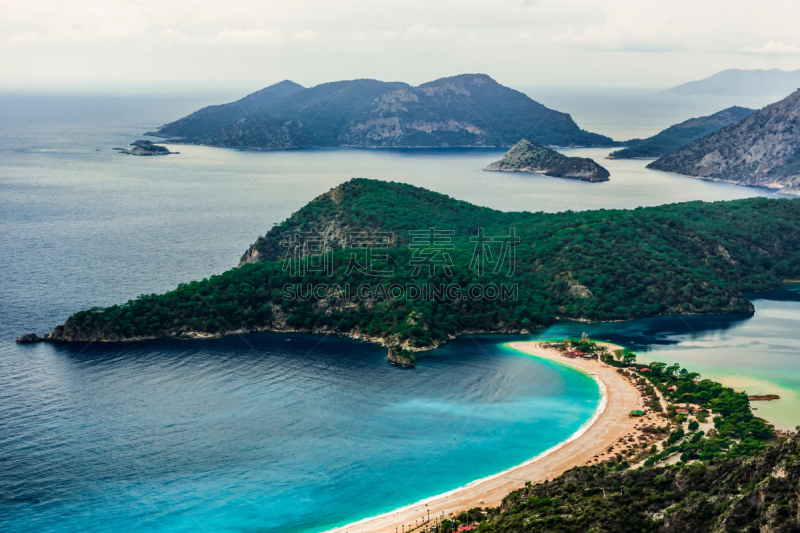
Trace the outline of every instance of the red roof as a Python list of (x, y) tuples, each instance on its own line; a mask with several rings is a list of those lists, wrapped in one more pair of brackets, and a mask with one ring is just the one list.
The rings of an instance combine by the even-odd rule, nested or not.
[(667, 389), (672, 391), (676, 390), (676, 387), (675, 386), (670, 386), (666, 388), (669, 388)]
[(689, 413), (689, 411), (685, 409), (676, 409), (676, 413), (677, 412)]
[(640, 369), (640, 372), (650, 371), (650, 369), (648, 368), (644, 368)]

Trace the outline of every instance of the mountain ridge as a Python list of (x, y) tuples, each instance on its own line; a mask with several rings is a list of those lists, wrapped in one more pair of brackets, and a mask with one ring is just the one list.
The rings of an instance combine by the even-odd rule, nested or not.
[[(568, 114), (549, 109), (519, 91), (503, 86), (485, 74), (465, 74), (438, 79), (413, 87), (403, 82), (387, 82), (365, 79), (324, 83), (310, 88), (284, 87), (286, 94), (275, 100), (243, 112), (240, 108), (244, 100), (201, 110), (163, 127), (152, 134), (184, 143), (238, 148), (271, 149), (343, 146), (366, 147), (434, 147), (511, 146), (524, 137), (544, 145), (567, 146), (618, 146), (611, 138), (581, 130)], [(277, 96), (276, 85), (261, 90)]]
[(726, 69), (704, 79), (685, 83), (660, 92), (664, 94), (710, 96), (773, 96), (782, 98), (792, 93), (800, 87), (800, 69), (793, 71), (786, 71), (779, 69), (754, 69), (750, 70), (740, 69)]
[(644, 139), (633, 139), (626, 142), (627, 147), (621, 150), (613, 152), (607, 157), (614, 159), (650, 158), (656, 159), (687, 144), (696, 139), (702, 137), (745, 118), (754, 112), (754, 110), (737, 106), (733, 106), (708, 116), (692, 118), (672, 126), (651, 137)]
[(195, 136), (207, 134), (224, 125), (247, 116), (299, 90), (305, 88), (289, 80), (285, 80), (245, 96), (236, 101), (226, 104), (207, 106), (178, 120), (163, 126), (156, 132), (149, 132), (144, 135), (166, 138), (180, 136), (179, 133)]
[(683, 147), (668, 154), (649, 164), (647, 168), (694, 177), (743, 185), (768, 187), (784, 194), (800, 195), (800, 89), (789, 96), (756, 112), (737, 122), (708, 135), (695, 140)]

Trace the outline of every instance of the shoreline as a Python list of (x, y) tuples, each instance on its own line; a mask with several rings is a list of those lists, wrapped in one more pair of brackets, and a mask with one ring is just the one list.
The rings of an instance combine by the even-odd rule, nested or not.
[(419, 519), (421, 511), (424, 515), (429, 512), (439, 518), (444, 511), (445, 516), (475, 507), (497, 506), (508, 493), (524, 484), (520, 479), (528, 480), (534, 483), (553, 478), (572, 468), (586, 464), (627, 433), (637, 420), (629, 417), (629, 412), (641, 403), (640, 395), (626, 379), (616, 373), (616, 369), (596, 361), (568, 359), (551, 351), (536, 347), (537, 341), (513, 341), (504, 345), (526, 355), (554, 361), (582, 372), (593, 378), (600, 389), (601, 399), (593, 416), (565, 440), (547, 449), (530, 459), (499, 473), (475, 480), (463, 486), (381, 514), (329, 529), (324, 533), (343, 533), (355, 530), (362, 532), (384, 532)]

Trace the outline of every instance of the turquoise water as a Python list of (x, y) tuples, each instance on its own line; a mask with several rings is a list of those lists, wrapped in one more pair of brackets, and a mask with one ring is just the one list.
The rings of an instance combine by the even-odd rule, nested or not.
[[(599, 160), (611, 170), (612, 182), (593, 184), (554, 178), (481, 172), (482, 167), (501, 156), (503, 150), (316, 150), (284, 152), (243, 152), (201, 147), (174, 147), (182, 154), (160, 158), (130, 158), (111, 151), (205, 104), (204, 98), (71, 96), (3, 94), (14, 109), (0, 107), (0, 383), (0, 524), (7, 531), (316, 531), (402, 506), (516, 465), (567, 438), (590, 417), (598, 402), (597, 385), (584, 374), (503, 348), (506, 337), (460, 339), (423, 357), (418, 368), (407, 372), (388, 365), (382, 348), (339, 339), (300, 336), (254, 335), (203, 342), (150, 342), (119, 346), (16, 346), (12, 339), (31, 330), (43, 334), (77, 310), (123, 302), (144, 293), (160, 292), (231, 268), (256, 237), (319, 194), (353, 176), (409, 182), (496, 209), (557, 211), (613, 207), (625, 208), (697, 199), (730, 199), (771, 193), (645, 171), (643, 161), (605, 161), (606, 150), (570, 150)], [(725, 317), (708, 323), (707, 330), (726, 329), (751, 317)], [(655, 325), (638, 340), (658, 344), (659, 332)]]
[(35, 532), (54, 531), (318, 531), (407, 505), (519, 464), (569, 437), (592, 416), (600, 394), (593, 380), (585, 374), (507, 350), (496, 339), (464, 338), (425, 356), (413, 371), (390, 366), (381, 347), (335, 338), (262, 334), (195, 342), (146, 342), (123, 346), (14, 346), (5, 341), (0, 353), (0, 517), (3, 531)]
[(754, 395), (778, 394), (781, 400), (768, 402), (753, 402), (757, 414), (773, 423), (777, 428), (793, 430), (800, 422), (800, 291), (798, 286), (789, 286), (785, 289), (748, 294), (755, 307), (753, 314), (710, 316), (662, 317), (625, 322), (591, 324), (569, 323), (558, 324), (539, 332), (530, 338), (558, 338), (579, 336), (584, 332), (595, 338), (607, 340), (637, 351), (641, 362), (661, 361), (670, 364), (677, 363), (708, 378)]

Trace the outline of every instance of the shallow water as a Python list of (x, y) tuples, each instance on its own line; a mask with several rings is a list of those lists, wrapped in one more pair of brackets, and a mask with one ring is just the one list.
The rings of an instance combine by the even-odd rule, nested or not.
[(757, 395), (778, 394), (781, 400), (766, 402), (753, 402), (757, 415), (767, 419), (780, 429), (794, 429), (800, 422), (800, 287), (790, 286), (779, 290), (748, 294), (755, 307), (755, 314), (709, 316), (662, 317), (626, 322), (592, 324), (562, 323), (537, 333), (533, 338), (562, 338), (566, 336), (579, 336), (583, 331), (595, 338), (608, 340), (637, 351), (641, 362), (661, 361), (670, 364), (677, 363), (688, 370), (701, 373), (703, 377), (719, 381), (738, 390)]

